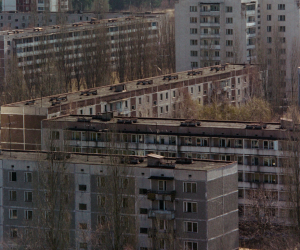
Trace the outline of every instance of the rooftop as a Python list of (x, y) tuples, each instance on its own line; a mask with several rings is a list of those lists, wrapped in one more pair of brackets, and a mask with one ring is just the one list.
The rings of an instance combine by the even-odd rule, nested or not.
[[(133, 118), (121, 117), (115, 117), (108, 121), (104, 121), (100, 119), (96, 118), (97, 116), (68, 115), (67, 115), (63, 116), (47, 119), (47, 121), (52, 122), (73, 122), (84, 121), (88, 122), (92, 124), (111, 124), (122, 123), (122, 121), (134, 121), (131, 123), (124, 123), (127, 124), (133, 124), (135, 127), (135, 124), (145, 125), (162, 126), (185, 127), (190, 127), (184, 124), (191, 122), (196, 123), (192, 127), (207, 128), (240, 129), (261, 130), (260, 128), (253, 128), (253, 126), (259, 126), (263, 127), (263, 130), (266, 131), (278, 130), (282, 128), (281, 123), (266, 123), (262, 124), (258, 122), (252, 121), (243, 121), (245, 122), (237, 121), (228, 121), (206, 120), (188, 120), (182, 119), (160, 118), (143, 118), (139, 117)], [(164, 133), (164, 131), (160, 131), (160, 133)]]
[[(53, 96), (45, 97), (33, 100), (14, 103), (4, 105), (3, 107), (21, 107), (26, 105), (29, 108), (47, 108), (54, 107), (58, 104), (64, 105), (72, 102), (88, 100), (88, 99), (101, 98), (115, 95), (119, 93), (132, 91), (145, 89), (151, 87), (159, 86), (172, 83), (180, 82), (197, 78), (201, 75), (202, 77), (217, 76), (235, 71), (242, 70), (251, 67), (255, 67), (254, 65), (232, 64), (226, 64), (226, 66), (220, 67), (219, 70), (215, 70), (215, 67), (212, 68), (210, 67), (195, 69), (192, 71), (186, 71), (163, 76), (163, 75), (158, 76), (145, 79), (116, 84), (112, 85), (108, 85), (91, 89), (87, 89), (82, 91), (71, 92)], [(57, 104), (52, 102), (58, 100)], [(114, 101), (120, 100), (118, 97)]]
[[(176, 158), (164, 158), (169, 163), (175, 164), (175, 165), (175, 169), (181, 170), (204, 171), (209, 171), (215, 169), (224, 167), (233, 164), (233, 162), (226, 161), (208, 160), (204, 160), (194, 159), (191, 164), (179, 164), (175, 163)], [(65, 160), (65, 163), (85, 164), (92, 165), (102, 165), (111, 164), (111, 155), (97, 154), (90, 154), (72, 153), (68, 155), (71, 157)], [(12, 150), (10, 155), (9, 150), (2, 150), (0, 156), (0, 160), (13, 160), (36, 161), (47, 161), (47, 152), (43, 151), (39, 152), (35, 151), (16, 151)], [(129, 163), (123, 166), (138, 167), (147, 167), (147, 157), (138, 157), (141, 159), (143, 159), (143, 161), (137, 164), (132, 164), (129, 160)], [(136, 155), (128, 158), (131, 159), (137, 158)], [(164, 166), (158, 168), (169, 168)], [(118, 155), (115, 157), (123, 157)], [(88, 162), (87, 159), (87, 154), (88, 156)]]
[(147, 14), (141, 13), (143, 14), (134, 14), (130, 16), (118, 17), (119, 18), (106, 19), (86, 21), (70, 24), (58, 25), (54, 25), (39, 27), (21, 29), (11, 30), (0, 31), (0, 36), (12, 36), (14, 39), (31, 37), (48, 34), (54, 33), (75, 31), (92, 29), (98, 26), (102, 26), (111, 27), (115, 26), (120, 23), (127, 21), (134, 20), (138, 20), (144, 18), (155, 18), (164, 13), (159, 13)]

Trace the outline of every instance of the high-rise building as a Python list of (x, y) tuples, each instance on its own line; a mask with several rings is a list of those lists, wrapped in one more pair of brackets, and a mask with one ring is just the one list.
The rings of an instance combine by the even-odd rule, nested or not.
[(2, 5), (2, 11), (15, 11), (26, 12), (37, 11), (42, 12), (46, 11), (53, 12), (68, 11), (68, 0), (3, 0)]
[[(272, 86), (276, 89), (280, 88), (285, 90), (287, 98), (297, 89), (297, 67), (299, 64), (299, 21), (300, 17), (299, 12), (299, 1), (289, 0), (283, 2), (278, 0), (256, 0), (252, 1), (248, 0), (239, 1), (231, 0), (209, 0), (204, 2), (200, 2), (195, 0), (190, 1), (180, 0), (175, 6), (176, 71), (189, 70), (194, 68), (230, 62), (239, 63), (244, 63), (257, 62), (271, 70), (269, 75), (273, 78), (270, 82), (270, 87), (264, 91), (268, 92), (272, 91)], [(274, 82), (278, 82), (276, 87)]]

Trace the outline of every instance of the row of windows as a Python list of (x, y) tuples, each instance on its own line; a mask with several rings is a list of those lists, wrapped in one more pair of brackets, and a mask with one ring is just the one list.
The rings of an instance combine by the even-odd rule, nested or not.
[[(9, 209), (9, 219), (18, 219), (18, 210), (16, 209)], [(33, 216), (33, 211), (31, 210), (24, 210), (24, 216), (25, 220), (32, 220)]]
[[(286, 21), (285, 15), (278, 15), (278, 21)], [(272, 15), (267, 15), (267, 21), (271, 21), (272, 19)]]
[[(18, 181), (17, 180), (17, 172), (15, 171), (10, 171), (9, 174), (9, 181), (14, 182)], [(32, 182), (32, 173), (30, 172), (25, 172), (24, 175), (24, 182)]]
[[(285, 4), (278, 4), (278, 10), (285, 10)], [(272, 4), (267, 4), (267, 10), (272, 10)]]
[[(24, 201), (27, 202), (32, 202), (33, 196), (32, 192), (30, 191), (25, 191), (24, 194)], [(12, 201), (16, 201), (17, 199), (17, 191), (13, 190), (9, 190), (9, 200)]]
[[(285, 32), (286, 31), (286, 27), (284, 26), (279, 26), (278, 28), (278, 32)], [(267, 32), (271, 32), (272, 30), (272, 26), (267, 26)]]

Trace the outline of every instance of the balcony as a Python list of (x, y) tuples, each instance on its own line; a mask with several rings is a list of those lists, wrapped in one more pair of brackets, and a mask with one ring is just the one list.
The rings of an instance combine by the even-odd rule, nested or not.
[(160, 219), (165, 220), (173, 220), (175, 217), (175, 211), (159, 210), (149, 210), (148, 213), (148, 218)]
[(200, 22), (200, 26), (203, 27), (220, 27), (220, 23), (212, 22)]
[(147, 197), (148, 199), (153, 201), (154, 200), (158, 200), (173, 201), (175, 198), (176, 191), (162, 191), (148, 190)]

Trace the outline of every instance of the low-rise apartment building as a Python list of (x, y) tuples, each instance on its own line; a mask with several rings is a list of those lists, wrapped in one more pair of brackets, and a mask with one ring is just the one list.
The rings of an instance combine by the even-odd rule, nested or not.
[(160, 76), (124, 83), (100, 87), (77, 92), (69, 93), (16, 103), (1, 106), (1, 144), (2, 148), (13, 149), (31, 150), (36, 148), (40, 148), (41, 142), (40, 134), (41, 120), (68, 114), (87, 115), (95, 115), (107, 113), (112, 111), (124, 116), (131, 117), (152, 117), (169, 118), (176, 117), (176, 112), (185, 104), (184, 93), (188, 94), (201, 105), (205, 105), (211, 102), (213, 98), (236, 105), (244, 103), (249, 99), (253, 90), (263, 77), (257, 70), (256, 65), (227, 65), (204, 68), (186, 72), (182, 72), (169, 75)]
[[(128, 158), (125, 162), (123, 156), (91, 154), (87, 155), (75, 153), (52, 158), (56, 153), (21, 151), (2, 151), (0, 156), (1, 202), (0, 236), (2, 244), (12, 247), (22, 241), (18, 240), (39, 226), (37, 221), (41, 222), (43, 214), (40, 208), (43, 202), (37, 192), (45, 191), (45, 196), (50, 197), (50, 191), (46, 188), (42, 190), (37, 188), (43, 172), (40, 165), (51, 166), (57, 164), (61, 164), (65, 170), (63, 180), (68, 180), (70, 190), (67, 209), (71, 219), (69, 234), (70, 249), (94, 249), (91, 235), (97, 231), (97, 249), (110, 237), (111, 216), (113, 207), (109, 205), (112, 197), (120, 199), (120, 212), (115, 215), (123, 229), (122, 238), (126, 239), (127, 245), (139, 250), (160, 249), (183, 249), (188, 250), (213, 249), (222, 249), (227, 250), (238, 249), (237, 166), (236, 162), (215, 161), (211, 160), (166, 159), (162, 156), (151, 154), (146, 157)], [(117, 190), (109, 189), (111, 180), (117, 181)], [(123, 228), (124, 223), (133, 227), (135, 235), (131, 235), (131, 230)], [(118, 175), (112, 175), (114, 167), (119, 170)], [(51, 207), (46, 207), (45, 214), (51, 213)], [(41, 225), (39, 230), (44, 230)], [(137, 240), (131, 240), (131, 236)], [(48, 181), (52, 179), (48, 176)]]
[(93, 58), (90, 54), (94, 52), (101, 45), (107, 59), (112, 65), (116, 65), (118, 58), (118, 48), (131, 41), (133, 41), (142, 29), (150, 44), (157, 37), (159, 28), (160, 16), (165, 15), (163, 12), (159, 14), (139, 14), (110, 19), (95, 20), (95, 18), (89, 19), (88, 15), (84, 20), (72, 24), (58, 25), (54, 25), (43, 27), (37, 27), (22, 29), (17, 29), (0, 32), (0, 59), (2, 62), (0, 69), (0, 75), (4, 85), (8, 65), (11, 63), (15, 64), (23, 73), (27, 82), (33, 82), (35, 76), (46, 63), (61, 61), (65, 67), (71, 71), (70, 78), (74, 77), (74, 66), (85, 65), (85, 58), (89, 64), (94, 63)]
[[(285, 175), (284, 166), (287, 155), (286, 144), (289, 139), (289, 128), (283, 123), (268, 123), (264, 124), (249, 122), (211, 121), (205, 121), (174, 119), (144, 118), (110, 118), (106, 116), (74, 116), (70, 115), (42, 121), (42, 150), (49, 150), (92, 153), (107, 153), (143, 156), (153, 153), (168, 157), (182, 157), (190, 159), (203, 159), (216, 160), (237, 161), (238, 165), (239, 197), (239, 206), (241, 218), (253, 210), (253, 192), (263, 191), (272, 196), (271, 202), (267, 205), (268, 209), (272, 209), (272, 220), (277, 223), (290, 224), (288, 212), (291, 207), (289, 202), (288, 193), (284, 179)], [(51, 143), (48, 142), (51, 137)]]

